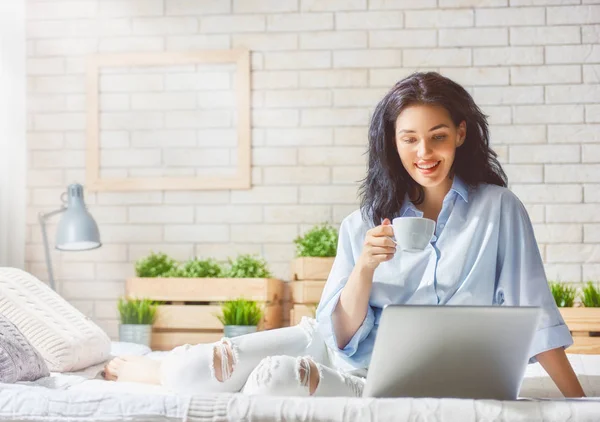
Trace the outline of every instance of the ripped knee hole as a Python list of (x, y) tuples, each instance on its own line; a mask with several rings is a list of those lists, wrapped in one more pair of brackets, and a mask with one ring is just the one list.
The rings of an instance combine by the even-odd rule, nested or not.
[(224, 382), (230, 378), (237, 363), (237, 357), (233, 349), (231, 342), (228, 338), (224, 338), (213, 347), (213, 360), (211, 368), (211, 373), (217, 381)]
[(312, 359), (305, 357), (298, 357), (296, 363), (297, 367), (296, 367), (298, 379), (301, 385), (309, 389), (309, 394), (312, 395), (314, 394), (318, 385), (320, 381), (320, 377), (318, 369), (315, 363)]

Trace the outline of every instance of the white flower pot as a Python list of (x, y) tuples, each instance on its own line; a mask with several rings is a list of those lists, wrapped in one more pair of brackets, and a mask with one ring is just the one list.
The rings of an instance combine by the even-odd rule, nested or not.
[(139, 344), (144, 345), (150, 347), (151, 341), (152, 325), (138, 324), (121, 324), (119, 327), (119, 340), (122, 342), (126, 342)]
[(257, 330), (257, 326), (230, 325), (226, 325), (224, 328), (224, 336), (229, 338), (243, 335), (256, 332)]

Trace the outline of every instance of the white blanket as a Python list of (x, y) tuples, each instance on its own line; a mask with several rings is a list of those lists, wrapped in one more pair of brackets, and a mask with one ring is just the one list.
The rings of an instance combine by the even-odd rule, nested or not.
[[(516, 420), (554, 422), (577, 421), (600, 422), (600, 355), (568, 355), (587, 395), (597, 397), (580, 400), (565, 400), (539, 363), (529, 365), (520, 393), (523, 400), (509, 401), (441, 399), (410, 399), (313, 398), (248, 396), (240, 394), (202, 395), (195, 396), (173, 395), (160, 386), (131, 383), (118, 383), (105, 381), (98, 377), (102, 364), (77, 373), (51, 375), (34, 383), (0, 384), (0, 421), (38, 421), (51, 422), (82, 421), (91, 422), (159, 420), (172, 421), (220, 421), (237, 420), (260, 421), (302, 420), (321, 421), (401, 421), (432, 420), (448, 422), (479, 421), (506, 422)], [(161, 359), (162, 353), (151, 353), (149, 357)]]
[[(227, 416), (229, 421), (259, 421), (264, 422), (295, 421), (410, 422), (420, 421), (443, 422), (512, 422), (516, 421), (531, 422), (600, 422), (600, 401), (507, 401), (448, 399), (414, 399), (408, 398), (396, 399), (324, 398), (302, 398), (255, 396), (247, 396), (236, 394), (229, 400)], [(206, 419), (194, 419), (191, 415), (190, 420), (204, 421)]]
[[(562, 399), (562, 395), (552, 380), (539, 363), (528, 365), (521, 387), (519, 397), (524, 398), (553, 398)], [(566, 354), (585, 392), (588, 397), (597, 397), (600, 401), (600, 355), (586, 355)], [(600, 416), (596, 419), (600, 422)]]
[(191, 397), (162, 394), (140, 394), (142, 389), (136, 388), (136, 394), (132, 394), (124, 389), (118, 392), (114, 390), (110, 392), (106, 391), (66, 390), (55, 390), (44, 387), (0, 384), (0, 421), (42, 421), (46, 422), (99, 421), (138, 421), (161, 420), (184, 421)]

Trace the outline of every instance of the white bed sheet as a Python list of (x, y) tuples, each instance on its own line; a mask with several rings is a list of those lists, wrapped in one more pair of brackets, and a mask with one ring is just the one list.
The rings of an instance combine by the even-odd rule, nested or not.
[(183, 421), (186, 417), (190, 400), (190, 396), (180, 396), (169, 394), (149, 394), (138, 389), (135, 394), (121, 390), (89, 391), (85, 389), (59, 390), (36, 386), (27, 386), (16, 384), (10, 385), (0, 384), (0, 421), (42, 421), (46, 422), (99, 421), (105, 422), (120, 421)]
[[(47, 377), (31, 382), (23, 382), (15, 384), (0, 384), (0, 420), (57, 422), (74, 421), (182, 421), (186, 419), (191, 396), (177, 395), (160, 386), (136, 383), (106, 381), (100, 375), (105, 363), (101, 363), (76, 372), (62, 373), (52, 373)], [(149, 353), (150, 349), (127, 343), (113, 342), (110, 355), (145, 355), (151, 358), (161, 359), (166, 352), (153, 352)]]
[[(228, 401), (227, 418), (217, 421), (254, 421), (259, 422), (303, 421), (326, 422), (334, 421), (353, 422), (498, 422), (600, 422), (600, 401), (507, 401), (448, 399), (382, 399), (308, 398), (249, 396), (236, 394)], [(203, 422), (209, 419), (196, 418), (191, 410), (188, 421)]]
[[(542, 399), (551, 398), (562, 399), (562, 395), (550, 377), (539, 363), (528, 365), (521, 387), (519, 397), (524, 398), (533, 398)], [(567, 354), (570, 363), (578, 377), (584, 391), (588, 397), (597, 397), (600, 401), (600, 355), (589, 355)], [(600, 422), (600, 412), (597, 420)]]
[[(100, 378), (101, 364), (77, 373), (55, 374), (32, 383), (0, 384), (0, 420), (57, 422), (76, 421), (188, 421), (192, 422), (240, 420), (257, 421), (305, 420), (318, 421), (396, 421), (437, 420), (446, 422), (483, 421), (502, 422), (516, 420), (553, 422), (576, 421), (600, 422), (600, 355), (568, 355), (587, 395), (597, 398), (584, 400), (565, 400), (539, 363), (528, 366), (520, 395), (524, 400), (510, 401), (442, 399), (409, 399), (312, 398), (249, 396), (238, 394), (200, 395), (195, 396), (175, 395), (159, 386), (133, 383), (118, 383), (105, 381)], [(165, 354), (154, 351), (146, 356), (159, 360)]]

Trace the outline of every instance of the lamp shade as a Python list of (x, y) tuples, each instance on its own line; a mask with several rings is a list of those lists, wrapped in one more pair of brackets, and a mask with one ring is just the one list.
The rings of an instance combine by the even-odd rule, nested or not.
[(83, 187), (79, 184), (70, 184), (67, 190), (67, 207), (58, 225), (56, 237), (56, 249), (66, 251), (78, 251), (94, 249), (101, 246), (100, 236), (98, 227), (95, 221), (87, 209), (84, 202)]

